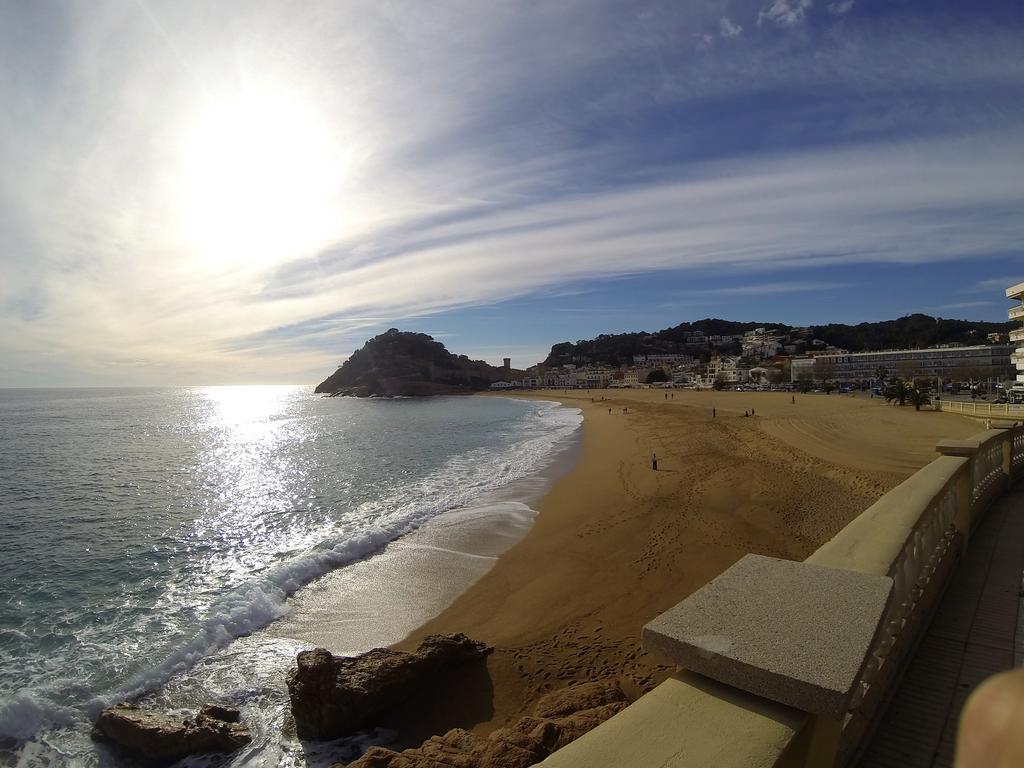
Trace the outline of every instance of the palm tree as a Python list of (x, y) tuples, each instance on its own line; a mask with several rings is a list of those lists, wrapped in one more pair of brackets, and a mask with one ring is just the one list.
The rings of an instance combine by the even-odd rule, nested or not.
[(880, 365), (875, 369), (874, 373), (875, 377), (880, 383), (884, 383), (888, 374), (888, 369), (884, 366)]
[(916, 411), (920, 411), (922, 406), (926, 406), (931, 404), (929, 393), (929, 389), (926, 383), (919, 386), (916, 384), (908, 388), (906, 399), (914, 406)]
[(887, 403), (896, 402), (900, 407), (905, 404), (911, 388), (907, 386), (903, 380), (894, 376), (890, 381), (885, 391), (884, 395)]

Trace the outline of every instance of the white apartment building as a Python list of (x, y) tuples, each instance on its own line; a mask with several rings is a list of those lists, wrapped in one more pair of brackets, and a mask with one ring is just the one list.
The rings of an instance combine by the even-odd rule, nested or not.
[[(1024, 344), (1018, 344), (1009, 359), (1017, 371), (1014, 383), (1007, 394), (1016, 402), (1024, 401)], [(1019, 283), (1006, 289), (1006, 298), (1022, 302), (1016, 306), (1011, 307), (1008, 312), (1008, 316), (1011, 321), (1024, 321), (1024, 283)], [(1024, 328), (1012, 330), (1009, 336), (1011, 343), (1024, 342)]]
[(814, 357), (804, 357), (802, 358), (792, 358), (790, 364), (791, 382), (796, 382), (808, 376), (814, 377)]
[(680, 364), (692, 362), (694, 358), (690, 355), (682, 354), (650, 354), (648, 355), (634, 355), (633, 360), (634, 365), (645, 366), (649, 368), (660, 367), (665, 364)]
[(735, 385), (747, 383), (749, 379), (749, 369), (738, 366), (741, 358), (726, 356), (713, 356), (710, 361), (704, 379), (706, 386), (713, 386), (714, 381), (721, 380), (727, 385)]
[(612, 371), (605, 369), (587, 369), (576, 371), (575, 385), (580, 388), (603, 388), (607, 387), (611, 379)]

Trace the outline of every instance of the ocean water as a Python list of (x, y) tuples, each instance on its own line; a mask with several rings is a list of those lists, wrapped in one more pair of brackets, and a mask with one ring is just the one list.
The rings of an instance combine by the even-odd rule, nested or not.
[(437, 516), (487, 503), (492, 494), (540, 473), (574, 438), (581, 422), (579, 411), (550, 403), (491, 398), (441, 398), (426, 400), (362, 400), (316, 397), (308, 387), (240, 387), (58, 390), (0, 390), (0, 764), (98, 766), (122, 764), (118, 755), (88, 739), (89, 727), (102, 706), (135, 697), (163, 707), (189, 708), (213, 699), (239, 705), (256, 736), (253, 746), (231, 758), (191, 762), (213, 765), (319, 765), (352, 753), (353, 744), (304, 745), (287, 736), (283, 676), (302, 644), (260, 629), (289, 612), (291, 595), (320, 576), (360, 561)]

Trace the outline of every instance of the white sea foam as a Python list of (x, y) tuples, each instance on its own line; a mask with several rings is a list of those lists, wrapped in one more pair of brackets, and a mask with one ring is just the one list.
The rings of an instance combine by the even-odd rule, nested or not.
[(363, 532), (336, 542), (327, 542), (317, 549), (298, 556), (272, 569), (264, 579), (231, 592), (219, 601), (197, 633), (160, 663), (140, 674), (115, 691), (94, 699), (89, 708), (91, 715), (114, 702), (140, 695), (165, 682), (171, 677), (191, 667), (200, 659), (224, 647), (233, 640), (261, 628), (287, 612), (286, 599), (301, 587), (330, 571), (357, 561), (373, 553), (437, 515), (466, 505), (486, 491), (499, 488), (538, 470), (552, 460), (551, 451), (577, 429), (582, 419), (579, 411), (539, 402), (534, 418), (545, 421), (545, 428), (539, 435), (510, 446), (504, 453), (480, 450), (450, 458), (441, 472), (402, 489), (391, 497), (367, 504), (358, 513), (364, 517), (379, 516), (379, 522)]
[[(492, 447), (472, 449), (449, 458), (436, 471), (403, 484), (349, 512), (340, 533), (263, 570), (258, 576), (229, 591), (200, 613), (202, 617), (186, 638), (157, 662), (100, 693), (95, 691), (75, 706), (65, 706), (61, 680), (24, 690), (0, 705), (0, 736), (23, 742), (31, 740), (43, 728), (91, 720), (103, 706), (151, 692), (241, 637), (252, 633), (288, 612), (288, 596), (323, 574), (362, 559), (441, 514), (469, 507), (484, 495), (537, 472), (550, 462), (555, 449), (576, 431), (582, 420), (579, 411), (548, 403), (532, 403), (528, 418), (520, 418), (510, 427), (507, 419)], [(157, 607), (171, 619), (173, 614), (175, 596)], [(532, 514), (528, 508), (512, 503), (509, 514)], [(19, 642), (30, 637), (17, 630), (10, 636)]]

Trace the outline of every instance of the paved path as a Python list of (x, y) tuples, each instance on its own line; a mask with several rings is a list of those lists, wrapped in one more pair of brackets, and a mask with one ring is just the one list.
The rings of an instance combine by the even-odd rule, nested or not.
[(1024, 610), (1022, 606), (1022, 570), (1024, 566), (1024, 482), (994, 505), (977, 529), (930, 626), (861, 763), (859, 768), (944, 768), (952, 765), (957, 724), (965, 699), (983, 679), (995, 673), (1021, 664), (1024, 659)]

